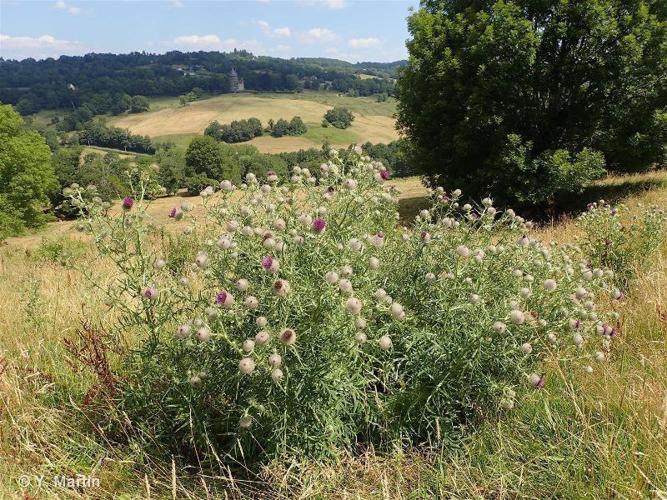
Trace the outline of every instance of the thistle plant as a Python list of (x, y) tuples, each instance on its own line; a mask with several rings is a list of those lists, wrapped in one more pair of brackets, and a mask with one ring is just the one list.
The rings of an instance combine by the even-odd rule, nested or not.
[(116, 216), (93, 204), (85, 207), (86, 225), (102, 254), (116, 263), (117, 277), (110, 287), (94, 284), (110, 304), (109, 328), (132, 347), (120, 364), (118, 407), (138, 429), (181, 450), (215, 450), (219, 456), (250, 461), (292, 454), (322, 457), (366, 443), (436, 443), (455, 435), (459, 426), (513, 409), (526, 391), (549, 390), (549, 381), (541, 371), (543, 360), (556, 360), (584, 370), (608, 358), (614, 334), (614, 318), (598, 311), (596, 300), (613, 293), (612, 272), (594, 266), (577, 246), (544, 245), (529, 236), (530, 224), (509, 210), (496, 210), (491, 199), (461, 207), (462, 192), (432, 191), (432, 206), (418, 215), (410, 228), (397, 225), (397, 193), (384, 166), (354, 151), (342, 158), (333, 150), (329, 162), (322, 164), (317, 178), (305, 168), (295, 169), (288, 181), (269, 171), (264, 181), (250, 174), (241, 186), (224, 180), (218, 192), (211, 188), (202, 193), (203, 215), (196, 219), (189, 205), (172, 208), (170, 217), (187, 231), (163, 228), (150, 219), (140, 189)]

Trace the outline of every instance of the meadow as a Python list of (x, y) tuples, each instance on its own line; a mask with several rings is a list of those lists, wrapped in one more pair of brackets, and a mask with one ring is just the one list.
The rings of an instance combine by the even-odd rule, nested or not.
[[(564, 498), (643, 497), (661, 498), (667, 494), (667, 365), (663, 356), (667, 345), (667, 243), (647, 262), (633, 262), (641, 270), (623, 302), (602, 302), (599, 308), (618, 312), (620, 333), (609, 361), (595, 365), (595, 373), (568, 372), (556, 357), (543, 367), (548, 387), (528, 394), (513, 410), (481, 422), (475, 432), (463, 431), (463, 438), (435, 451), (408, 447), (382, 451), (369, 448), (352, 455), (340, 455), (336, 460), (272, 462), (251, 471), (233, 469), (223, 462), (214, 466), (196, 467), (175, 457), (149, 455), (139, 442), (112, 442), (107, 430), (90, 419), (86, 406), (97, 376), (82, 367), (80, 360), (94, 358), (94, 351), (76, 350), (87, 331), (82, 325), (100, 322), (109, 310), (70, 263), (94, 269), (103, 284), (114, 275), (113, 264), (94, 253), (88, 236), (78, 231), (76, 222), (58, 222), (35, 234), (9, 239), (0, 249), (1, 302), (6, 305), (0, 314), (1, 350), (0, 400), (3, 410), (0, 416), (0, 488), (8, 496), (199, 498), (203, 496), (245, 498), (428, 498), (440, 497), (501, 498), (560, 496)], [(667, 174), (654, 173), (608, 178), (595, 184), (584, 196), (593, 201), (601, 197), (628, 206), (627, 221), (648, 205), (667, 206)], [(412, 221), (425, 204), (426, 192), (416, 177), (390, 182), (400, 188), (399, 210), (404, 221)], [(153, 201), (147, 211), (155, 224), (181, 230), (187, 223), (170, 221), (169, 209), (184, 202), (193, 204), (192, 216), (201, 218), (205, 212), (198, 198), (171, 197)], [(573, 219), (568, 218), (530, 230), (529, 237), (544, 242), (576, 243), (583, 235)], [(100, 479), (100, 485), (91, 490), (83, 486), (68, 488), (48, 481), (39, 487), (35, 478), (81, 473)], [(30, 484), (18, 482), (26, 474)]]
[[(161, 98), (151, 101), (151, 111), (112, 118), (109, 123), (115, 126), (129, 129), (132, 133), (149, 136), (157, 142), (171, 141), (179, 145), (186, 145), (192, 137), (203, 133), (204, 129), (214, 120), (224, 123), (254, 117), (260, 119), (265, 126), (269, 119), (276, 121), (281, 118), (290, 119), (296, 115), (301, 116), (309, 130), (304, 136), (274, 138), (267, 135), (248, 141), (264, 153), (274, 153), (318, 147), (327, 142), (336, 147), (345, 147), (351, 144), (368, 142), (377, 143), (388, 143), (398, 138), (393, 116), (396, 108), (396, 100), (390, 99), (381, 103), (370, 97), (351, 97), (323, 91), (306, 91), (298, 93), (251, 93), (229, 94), (207, 98), (181, 106), (176, 98)], [(333, 127), (323, 128), (321, 124), (323, 114), (334, 106), (345, 106), (353, 112), (355, 119), (351, 127), (342, 131)]]

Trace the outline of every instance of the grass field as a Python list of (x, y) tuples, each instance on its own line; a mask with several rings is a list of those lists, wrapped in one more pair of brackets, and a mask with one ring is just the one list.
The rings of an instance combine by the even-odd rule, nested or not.
[[(455, 448), (432, 454), (417, 450), (400, 450), (382, 454), (369, 450), (357, 457), (342, 457), (335, 463), (270, 464), (250, 479), (234, 476), (227, 467), (213, 473), (183, 468), (175, 460), (154, 461), (135, 448), (109, 443), (104, 432), (90, 423), (75, 402), (81, 400), (90, 383), (89, 376), (72, 368), (62, 340), (73, 335), (84, 319), (97, 320), (106, 310), (89, 296), (82, 276), (43, 256), (44, 241), (64, 241), (82, 253), (78, 258), (105, 277), (110, 275), (105, 263), (98, 261), (72, 222), (52, 223), (42, 232), (9, 240), (0, 250), (0, 304), (0, 343), (0, 498), (342, 498), (667, 498), (667, 297), (667, 244), (628, 293), (628, 299), (615, 306), (621, 315), (621, 334), (615, 342), (614, 358), (596, 369), (596, 376), (575, 373), (575, 383), (555, 366), (546, 366), (549, 388), (537, 392), (500, 420), (488, 421)], [(606, 178), (583, 195), (588, 199), (615, 199), (635, 210), (638, 204), (667, 206), (667, 173)], [(35, 477), (87, 473), (101, 481), (94, 490), (64, 488), (48, 482), (37, 488)], [(394, 182), (402, 190), (401, 213), (407, 218), (422, 206), (425, 191), (415, 177)], [(569, 218), (559, 223), (535, 229), (536, 238), (574, 242), (578, 234)], [(167, 221), (167, 210), (181, 201), (177, 196), (153, 201), (150, 212), (159, 224)], [(32, 480), (28, 486), (18, 483), (25, 474)]]
[[(156, 141), (171, 141), (181, 145), (197, 134), (201, 134), (209, 123), (216, 120), (223, 124), (235, 120), (257, 117), (265, 124), (269, 119), (290, 118), (297, 115), (302, 117), (309, 129), (305, 136), (274, 138), (269, 136), (257, 138), (249, 142), (264, 152), (272, 153), (317, 147), (326, 142), (341, 147), (361, 142), (386, 143), (399, 138), (394, 126), (395, 101), (378, 102), (373, 98), (340, 96), (334, 93), (309, 91), (295, 94), (275, 93), (251, 94), (228, 94), (193, 102), (182, 108), (175, 98), (160, 98), (151, 103), (151, 112), (127, 115), (110, 119), (109, 123), (115, 126), (126, 128), (137, 134), (148, 135)], [(321, 127), (321, 121), (325, 112), (335, 105), (346, 106), (355, 114), (355, 120), (351, 127), (345, 130)]]

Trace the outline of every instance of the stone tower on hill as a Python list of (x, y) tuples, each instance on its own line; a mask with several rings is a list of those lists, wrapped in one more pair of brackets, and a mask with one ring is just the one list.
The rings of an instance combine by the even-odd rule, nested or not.
[(229, 75), (230, 92), (236, 93), (244, 90), (244, 80), (239, 78), (236, 71), (233, 67)]

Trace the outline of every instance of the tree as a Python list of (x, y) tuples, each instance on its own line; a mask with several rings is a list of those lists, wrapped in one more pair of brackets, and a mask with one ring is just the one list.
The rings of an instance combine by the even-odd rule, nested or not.
[(189, 177), (196, 174), (202, 175), (208, 178), (218, 179), (222, 177), (223, 167), (223, 157), (218, 142), (211, 137), (207, 136), (193, 138), (188, 147), (185, 155), (186, 171), (186, 176)]
[(289, 124), (289, 135), (293, 135), (293, 136), (305, 134), (307, 132), (307, 128), (300, 116), (294, 116), (291, 120)]
[(274, 137), (281, 137), (289, 133), (289, 122), (286, 120), (281, 118), (276, 122), (272, 128), (271, 135)]
[(146, 97), (139, 95), (131, 97), (130, 113), (137, 113), (149, 111), (150, 107), (149, 101)]
[(0, 239), (19, 232), (25, 227), (36, 227), (45, 222), (44, 210), (49, 204), (48, 195), (58, 187), (51, 162), (50, 150), (43, 137), (33, 130), (27, 129), (18, 113), (9, 105), (0, 105)]
[(337, 128), (341, 129), (345, 129), (349, 127), (354, 119), (353, 115), (347, 108), (343, 107), (335, 106), (334, 108), (326, 112), (324, 116), (324, 120), (329, 124)]
[(532, 204), (553, 203), (560, 193), (579, 192), (585, 184), (602, 172), (605, 154), (610, 168), (624, 168), (622, 157), (635, 140), (647, 144), (642, 155), (642, 164), (660, 160), (654, 146), (661, 136), (652, 129), (664, 127), (655, 110), (665, 109), (666, 25), (664, 15), (656, 12), (657, 1), (613, 0), (568, 1), (500, 0), (425, 0), (420, 10), (410, 16), (408, 25), (412, 38), (408, 43), (409, 63), (400, 74), (397, 88), (399, 126), (412, 143), (415, 157), (431, 183), (451, 188), (463, 187), (471, 197), (492, 193), (499, 201)]

